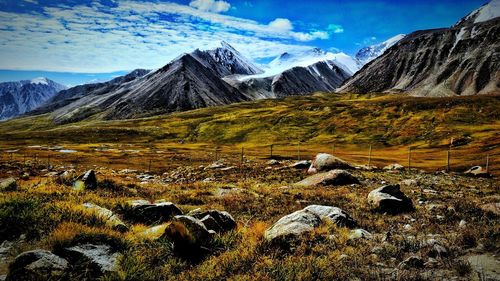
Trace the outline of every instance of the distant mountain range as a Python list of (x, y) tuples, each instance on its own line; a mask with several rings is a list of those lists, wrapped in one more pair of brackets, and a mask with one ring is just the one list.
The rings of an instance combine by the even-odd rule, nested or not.
[(500, 88), (500, 0), (494, 0), (474, 11), (450, 28), (417, 31), (410, 34), (389, 49), (382, 55), (366, 65), (341, 87), (338, 92), (368, 93), (373, 92), (404, 92), (411, 95), (436, 97), (441, 96), (485, 94), (500, 94)]
[(23, 114), (35, 108), (52, 97), (61, 90), (65, 89), (66, 87), (46, 78), (36, 78), (32, 80), (24, 80), (16, 82), (8, 82), (0, 83), (0, 120), (7, 119)]
[(212, 50), (198, 50), (180, 56), (161, 68), (153, 71), (140, 69), (107, 82), (76, 86), (68, 89), (52, 81), (42, 78), (29, 81), (12, 82), (0, 84), (0, 118), (5, 119), (27, 113), (33, 115), (49, 113), (51, 118), (57, 123), (75, 122), (92, 116), (103, 119), (122, 119), (142, 117), (267, 98), (282, 98), (295, 95), (308, 95), (318, 91), (325, 92), (367, 93), (374, 92), (400, 92), (420, 96), (436, 96), (465, 95), (499, 93), (500, 79), (500, 42), (497, 37), (500, 33), (499, 0), (493, 0), (462, 19), (450, 28), (419, 31), (406, 35), (401, 34), (375, 45), (362, 48), (354, 58), (342, 53), (334, 53), (315, 48), (299, 52), (285, 52), (266, 65), (256, 65), (227, 43), (222, 42), (220, 47)]

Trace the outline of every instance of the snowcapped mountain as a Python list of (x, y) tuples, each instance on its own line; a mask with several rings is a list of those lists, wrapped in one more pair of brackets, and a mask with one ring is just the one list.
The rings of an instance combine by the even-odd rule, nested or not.
[(404, 93), (416, 96), (428, 96), (435, 97), (461, 95), (500, 94), (500, 62), (498, 58), (500, 26), (499, 7), (500, 0), (494, 0), (469, 14), (452, 27), (437, 29), (416, 31), (406, 36), (393, 47), (388, 49), (384, 54), (365, 66), (340, 88), (338, 92), (353, 93), (386, 92)]
[(12, 118), (25, 113), (41, 105), (57, 93), (67, 87), (46, 78), (39, 77), (32, 80), (25, 80), (14, 82), (8, 82), (0, 83), (0, 120)]
[(352, 75), (332, 60), (323, 60), (307, 66), (296, 66), (286, 70), (276, 75), (268, 77), (262, 77), (248, 76), (251, 78), (242, 79), (238, 80), (234, 79), (226, 79), (226, 81), (235, 87), (252, 100), (274, 98), (280, 98), (297, 95), (307, 95), (316, 92), (332, 92)]
[[(305, 51), (295, 52), (286, 52), (277, 57), (269, 63), (265, 69), (265, 72), (258, 77), (266, 77), (273, 76), (295, 67), (306, 67), (321, 61), (334, 61), (337, 65), (341, 67), (348, 73), (353, 74), (359, 69), (355, 60), (351, 57), (342, 52), (338, 53), (328, 52), (318, 48), (313, 48)], [(257, 76), (252, 78), (258, 78)]]
[(355, 57), (358, 62), (360, 68), (371, 61), (380, 56), (389, 48), (404, 38), (406, 34), (399, 34), (381, 43), (363, 48), (359, 50)]
[(495, 18), (500, 17), (500, 0), (492, 0), (479, 8), (473, 11), (465, 17), (455, 24), (455, 26), (473, 24), (487, 21)]
[(196, 58), (207, 67), (212, 69), (217, 72), (218, 76), (223, 77), (231, 75), (250, 75), (262, 73), (264, 71), (254, 65), (251, 61), (247, 59), (230, 45), (222, 40), (221, 47), (211, 50), (204, 51), (200, 50), (195, 50), (191, 55)]
[[(61, 92), (43, 107), (33, 112), (35, 114), (50, 112), (54, 121), (58, 123), (74, 122), (93, 116), (104, 119), (122, 119), (143, 117), (207, 107), (265, 98), (278, 98), (293, 95), (304, 95), (319, 91), (332, 91), (352, 74), (333, 60), (346, 61), (344, 55), (338, 55), (314, 49), (304, 57), (287, 58), (283, 56), (273, 63), (285, 70), (271, 77), (257, 78), (252, 77), (266, 74), (228, 44), (223, 42), (221, 47), (211, 50), (198, 50), (180, 56), (161, 68), (147, 73), (140, 71), (129, 74), (130, 78), (96, 84), (78, 86)], [(304, 64), (304, 66), (287, 67), (295, 64)], [(246, 77), (245, 82), (239, 81), (240, 77)]]

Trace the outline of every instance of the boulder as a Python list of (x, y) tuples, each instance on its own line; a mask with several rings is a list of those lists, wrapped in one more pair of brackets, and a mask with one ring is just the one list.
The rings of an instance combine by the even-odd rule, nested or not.
[(388, 165), (382, 168), (385, 170), (393, 171), (398, 170), (403, 170), (404, 168), (405, 167), (397, 163), (393, 163), (393, 164)]
[(16, 179), (11, 177), (12, 178), (8, 178), (0, 180), (0, 191), (13, 191), (17, 189), (17, 184)]
[(343, 227), (349, 227), (349, 228), (357, 226), (357, 222), (348, 214), (341, 209), (337, 207), (318, 205), (310, 205), (303, 209), (303, 210), (311, 212), (318, 216), (323, 220), (328, 220), (337, 225)]
[(486, 169), (480, 166), (475, 166), (464, 172), (464, 174), (468, 176), (479, 177), (490, 177), (490, 175)]
[(315, 157), (308, 171), (308, 173), (315, 173), (324, 171), (328, 171), (334, 169), (353, 169), (354, 167), (347, 162), (339, 158), (329, 154), (324, 153), (320, 153), (315, 156)]
[(175, 216), (169, 226), (166, 228), (162, 238), (166, 238), (172, 242), (175, 250), (188, 250), (202, 246), (206, 245), (210, 238), (209, 231), (201, 221), (191, 216), (182, 215), (180, 216)]
[[(189, 215), (201, 220), (208, 216), (212, 217), (220, 228), (220, 231), (224, 232), (232, 230), (236, 228), (237, 224), (233, 217), (229, 213), (225, 211), (214, 210), (202, 211), (199, 209), (193, 211), (188, 214)], [(209, 227), (216, 227), (212, 224), (209, 226), (205, 224), (207, 228), (218, 232), (217, 230)], [(207, 223), (210, 224), (211, 220), (207, 217)]]
[(137, 233), (137, 236), (143, 239), (154, 240), (158, 239), (164, 234), (165, 230), (168, 225), (168, 223), (164, 224), (163, 224), (151, 227), (139, 233)]
[(272, 166), (279, 165), (280, 163), (279, 161), (275, 159), (272, 159), (266, 162), (266, 164), (270, 166)]
[(288, 167), (291, 167), (289, 168), (302, 169), (306, 169), (311, 166), (311, 161), (307, 160), (304, 160), (296, 162)]
[(500, 216), (500, 202), (495, 202), (497, 203), (489, 203), (481, 205), (480, 207), (483, 211), (492, 213), (498, 216)]
[(124, 215), (125, 219), (130, 220), (136, 223), (151, 224), (159, 223), (163, 223), (171, 220), (175, 216), (182, 215), (182, 211), (174, 204), (170, 202), (162, 202), (150, 203), (145, 200), (134, 200), (127, 202), (128, 207)]
[(349, 215), (339, 208), (335, 207), (318, 205), (310, 205), (310, 206), (285, 216), (280, 219), (264, 232), (264, 238), (271, 243), (285, 243), (289, 241), (295, 240), (304, 234), (311, 231), (320, 225), (323, 220), (327, 220), (340, 226), (352, 227), (358, 225)]
[(109, 273), (117, 272), (119, 268), (118, 261), (120, 254), (112, 250), (112, 246), (106, 245), (83, 244), (70, 247), (64, 249), (62, 255), (70, 262), (84, 268), (86, 273), (90, 276), (96, 278)]
[(92, 203), (84, 203), (83, 206), (85, 209), (93, 213), (98, 217), (104, 220), (108, 226), (121, 232), (124, 232), (128, 230), (128, 227), (110, 210), (99, 206)]
[(417, 256), (410, 256), (399, 264), (398, 267), (398, 268), (403, 269), (422, 268), (424, 267), (424, 262), (422, 258)]
[(386, 185), (376, 189), (372, 191), (368, 194), (368, 202), (372, 207), (374, 209), (380, 212), (392, 214), (396, 214), (406, 212), (413, 211), (414, 207), (411, 199), (407, 197), (404, 193), (400, 191), (400, 186), (396, 184), (397, 185)]
[(62, 280), (65, 272), (68, 268), (68, 262), (64, 259), (46, 250), (34, 250), (32, 251), (25, 252), (17, 256), (13, 262), (9, 266), (9, 272), (6, 278), (7, 281), (30, 280)]
[(355, 230), (351, 230), (348, 237), (349, 240), (366, 239), (370, 239), (374, 236), (371, 233), (363, 229), (353, 229)]
[(205, 167), (204, 170), (209, 170), (220, 169), (225, 167), (224, 161), (220, 160), (219, 160), (215, 162), (214, 162), (211, 164)]
[(297, 183), (297, 185), (306, 187), (324, 185), (322, 186), (339, 185), (359, 184), (359, 180), (347, 171), (337, 169), (326, 172), (319, 173), (308, 177), (305, 179)]
[(275, 243), (280, 243), (285, 242), (299, 238), (302, 235), (313, 230), (313, 229), (321, 224), (321, 218), (317, 215), (309, 211), (304, 210), (300, 210), (285, 216), (280, 219), (264, 232), (264, 237), (268, 242)]
[(484, 254), (480, 254), (476, 255), (468, 256), (467, 260), (471, 266), (474, 272), (474, 280), (500, 280), (500, 259), (498, 255)]
[(223, 231), (222, 227), (219, 224), (211, 215), (206, 215), (206, 216), (200, 219), (200, 220), (205, 226), (208, 230), (212, 230), (216, 233), (219, 233)]
[(92, 189), (96, 189), (97, 187), (97, 179), (94, 171), (93, 170), (89, 170), (77, 177), (76, 180), (73, 185), (73, 188), (77, 190)]

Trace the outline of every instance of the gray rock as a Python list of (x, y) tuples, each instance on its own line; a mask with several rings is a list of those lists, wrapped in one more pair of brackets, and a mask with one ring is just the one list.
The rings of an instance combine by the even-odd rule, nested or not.
[[(201, 220), (202, 219), (208, 215), (212, 217), (217, 223), (220, 227), (222, 232), (224, 232), (232, 230), (236, 228), (237, 224), (233, 217), (227, 212), (225, 211), (214, 210), (202, 211), (199, 209), (193, 211), (188, 214), (196, 218)], [(217, 229), (212, 229), (215, 230)]]
[(216, 220), (210, 215), (207, 215), (201, 219), (200, 220), (206, 227), (208, 230), (212, 230), (217, 233), (222, 232), (222, 228)]
[(480, 207), (483, 211), (492, 213), (498, 216), (500, 216), (500, 202), (495, 202), (497, 203), (489, 203), (481, 205)]
[(350, 231), (348, 238), (349, 240), (366, 239), (372, 239), (373, 235), (369, 232), (363, 229), (355, 229)]
[(403, 269), (422, 268), (424, 267), (424, 262), (422, 258), (418, 256), (410, 256), (399, 264), (398, 267), (398, 268)]
[(129, 207), (125, 209), (124, 218), (127, 220), (134, 221), (132, 222), (146, 224), (163, 223), (171, 220), (175, 216), (183, 214), (181, 210), (174, 204), (170, 202), (160, 202), (150, 203), (145, 200), (134, 200), (127, 203)]
[(210, 235), (207, 228), (205, 226), (201, 221), (191, 216), (181, 215), (183, 216), (175, 216), (170, 225), (166, 229), (162, 237), (172, 241), (176, 250), (187, 250), (200, 247), (201, 246), (206, 245), (210, 238)]
[(479, 177), (490, 177), (490, 175), (486, 169), (480, 166), (475, 166), (464, 172), (464, 174), (468, 176)]
[(337, 207), (318, 205), (310, 205), (303, 210), (311, 212), (318, 216), (323, 220), (329, 220), (339, 226), (344, 227), (355, 227), (357, 224), (355, 220), (348, 214), (341, 209)]
[(34, 250), (32, 251), (25, 252), (16, 257), (14, 261), (9, 266), (9, 272), (6, 278), (7, 281), (34, 280), (57, 280), (62, 278), (68, 268), (68, 262), (64, 259), (46, 250)]
[(350, 227), (356, 225), (356, 222), (346, 213), (342, 210), (336, 207), (317, 205), (310, 205), (310, 206), (285, 216), (280, 219), (265, 231), (264, 238), (268, 241), (274, 244), (281, 244), (298, 239), (302, 235), (313, 230), (321, 224), (322, 220), (328, 220), (340, 226), (346, 226)]
[(97, 277), (114, 272), (117, 272), (119, 268), (118, 261), (120, 254), (112, 250), (111, 246), (107, 245), (82, 244), (74, 246), (64, 249), (64, 250), (62, 255), (73, 264), (78, 264), (79, 266), (83, 266), (90, 275)]
[(413, 204), (410, 198), (407, 197), (404, 193), (400, 191), (399, 185), (387, 185), (376, 189), (372, 191), (368, 194), (368, 202), (371, 207), (376, 210), (384, 213), (395, 214), (412, 211), (414, 210)]
[(264, 232), (264, 238), (268, 241), (272, 243), (280, 243), (295, 239), (304, 234), (313, 230), (313, 229), (321, 224), (321, 218), (317, 215), (309, 211), (300, 210), (285, 216), (280, 219), (275, 223), (268, 229)]
[(83, 207), (91, 212), (92, 212), (98, 217), (105, 221), (107, 226), (108, 226), (119, 231), (124, 232), (128, 230), (128, 227), (110, 210), (99, 206), (92, 203), (85, 203), (84, 202)]
[(8, 178), (0, 180), (0, 191), (13, 191), (17, 189), (17, 183), (15, 179), (11, 177), (12, 178)]
[(335, 185), (340, 185), (359, 184), (359, 180), (351, 174), (346, 171), (337, 169), (326, 172), (319, 173), (308, 177), (305, 179), (295, 184), (299, 186), (304, 186), (306, 187), (324, 185), (322, 186)]
[(289, 166), (289, 167), (297, 169), (305, 169), (311, 166), (311, 161), (307, 160), (303, 160), (301, 161), (295, 162), (295, 163)]
[(267, 161), (266, 165), (272, 166), (279, 165), (280, 163), (278, 160), (272, 159), (268, 161)]
[(498, 256), (494, 256), (489, 254), (482, 254), (480, 255), (474, 255), (467, 258), (467, 260), (471, 266), (474, 271), (477, 275), (478, 280), (500, 280), (500, 261)]
[(310, 167), (308, 171), (308, 173), (315, 173), (324, 171), (328, 171), (334, 169), (353, 169), (354, 167), (347, 162), (339, 158), (329, 154), (324, 153), (320, 153), (318, 154), (317, 154)]
[(74, 183), (73, 188), (77, 190), (92, 189), (96, 189), (97, 187), (97, 179), (94, 171), (93, 170), (89, 170), (77, 177), (75, 182)]
[(393, 170), (391, 171), (398, 170), (403, 170), (404, 168), (405, 167), (397, 163), (393, 163), (393, 164), (388, 165), (382, 168), (385, 170)]
[(447, 257), (448, 255), (448, 250), (443, 246), (437, 243), (435, 243), (430, 250), (428, 254), (429, 257), (436, 258), (440, 258)]

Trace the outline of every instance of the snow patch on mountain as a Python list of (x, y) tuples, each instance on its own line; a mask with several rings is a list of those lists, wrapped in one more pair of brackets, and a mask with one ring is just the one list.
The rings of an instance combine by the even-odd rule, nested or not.
[(360, 68), (371, 61), (380, 56), (388, 49), (404, 38), (406, 34), (399, 34), (381, 43), (363, 48), (359, 50), (355, 57), (357, 58), (358, 64)]
[(33, 79), (29, 82), (32, 84), (39, 84), (48, 85), (49, 83), (47, 79), (47, 78), (42, 77), (38, 77)]

